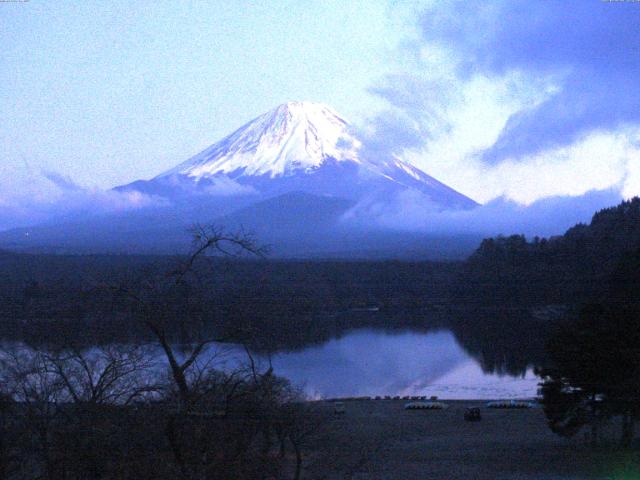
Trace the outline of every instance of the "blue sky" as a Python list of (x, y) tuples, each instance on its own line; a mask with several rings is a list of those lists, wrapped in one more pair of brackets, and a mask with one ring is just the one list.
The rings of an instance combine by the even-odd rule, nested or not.
[(56, 171), (82, 184), (107, 187), (156, 174), (178, 163), (252, 118), (288, 100), (308, 100), (329, 103), (348, 117), (367, 111), (377, 102), (366, 90), (371, 81), (384, 73), (393, 47), (403, 35), (390, 18), (389, 7), (382, 2), (354, 1), (289, 1), (267, 2), (229, 1), (186, 2), (179, 1), (51, 2), (32, 0), (27, 3), (0, 3), (0, 83), (0, 151), (3, 161), (21, 171), (25, 160), (35, 170)]
[(213, 2), (145, 1), (79, 2), (31, 0), (25, 3), (0, 3), (0, 206), (28, 209), (26, 198), (44, 205), (62, 189), (77, 191), (76, 184), (93, 192), (140, 178), (147, 178), (172, 167), (260, 113), (290, 99), (325, 102), (356, 123), (365, 138), (367, 152), (380, 155), (398, 154), (442, 181), (483, 203), (503, 199), (525, 205), (551, 197), (578, 197), (592, 190), (615, 191), (626, 197), (640, 193), (640, 35), (640, 3), (596, 0), (497, 0), (490, 2), (447, 0)]

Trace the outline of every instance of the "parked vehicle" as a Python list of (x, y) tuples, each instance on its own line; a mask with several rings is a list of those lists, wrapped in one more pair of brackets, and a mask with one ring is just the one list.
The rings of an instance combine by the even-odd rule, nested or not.
[(481, 419), (481, 413), (480, 408), (476, 407), (470, 407), (465, 409), (464, 415), (464, 419), (467, 421), (480, 421)]

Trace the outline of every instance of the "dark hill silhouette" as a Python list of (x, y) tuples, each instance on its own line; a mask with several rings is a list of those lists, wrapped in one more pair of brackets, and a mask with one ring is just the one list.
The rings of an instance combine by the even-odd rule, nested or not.
[(454, 300), (470, 303), (493, 304), (499, 303), (525, 305), (568, 303), (577, 303), (594, 300), (608, 294), (612, 275), (619, 270), (622, 260), (640, 249), (640, 198), (636, 197), (616, 206), (599, 211), (593, 215), (590, 224), (579, 224), (569, 229), (564, 235), (545, 239), (536, 238), (529, 242), (523, 235), (485, 239), (465, 264), (453, 293)]

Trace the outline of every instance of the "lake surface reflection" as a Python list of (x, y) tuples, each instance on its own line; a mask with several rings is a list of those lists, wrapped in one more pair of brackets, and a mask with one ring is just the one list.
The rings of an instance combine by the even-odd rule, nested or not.
[[(444, 399), (496, 399), (529, 398), (536, 396), (538, 380), (528, 366), (534, 357), (529, 351), (522, 356), (512, 355), (525, 350), (502, 331), (500, 337), (509, 348), (505, 348), (491, 335), (479, 343), (459, 343), (460, 334), (445, 328), (426, 330), (386, 330), (371, 328), (363, 328), (348, 331), (326, 341), (295, 350), (274, 352), (271, 356), (256, 354), (252, 356), (260, 371), (266, 371), (270, 363), (277, 375), (287, 378), (312, 398), (325, 398), (367, 396), (437, 396)], [(232, 370), (249, 364), (246, 348), (235, 344), (211, 344), (202, 354), (199, 361), (201, 367)], [(162, 374), (167, 369), (166, 358), (157, 345), (150, 343), (147, 350), (154, 373)], [(8, 342), (9, 349), (24, 353), (34, 352), (33, 348), (22, 343)], [(176, 346), (178, 357), (186, 355), (189, 349), (183, 350)], [(507, 368), (514, 357), (517, 368)], [(512, 372), (512, 375), (500, 374), (494, 372)], [(478, 340), (478, 336), (470, 336), (471, 340)], [(492, 335), (496, 329), (487, 329)], [(89, 352), (98, 347), (88, 347)]]
[(271, 358), (275, 373), (290, 379), (294, 384), (303, 387), (307, 394), (317, 398), (357, 396), (412, 395), (435, 395), (444, 399), (472, 399), (529, 398), (536, 395), (538, 380), (530, 369), (520, 377), (485, 373), (477, 361), (470, 357), (458, 343), (451, 331), (419, 332), (411, 331), (393, 332), (378, 330), (363, 329), (352, 331), (340, 337), (298, 351), (274, 354)]

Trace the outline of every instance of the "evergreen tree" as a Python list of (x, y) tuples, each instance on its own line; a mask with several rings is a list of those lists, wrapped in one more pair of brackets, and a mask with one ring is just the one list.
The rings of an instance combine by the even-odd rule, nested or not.
[(622, 430), (621, 443), (628, 446), (633, 437), (633, 426), (640, 413), (640, 331), (636, 308), (618, 305), (589, 305), (583, 308), (578, 318), (561, 328), (548, 344), (550, 364), (538, 372), (542, 378), (541, 390), (545, 412), (550, 426), (554, 432), (568, 436), (575, 435), (584, 425), (590, 425), (592, 430), (592, 442), (597, 442), (599, 424), (613, 416), (622, 416)]

